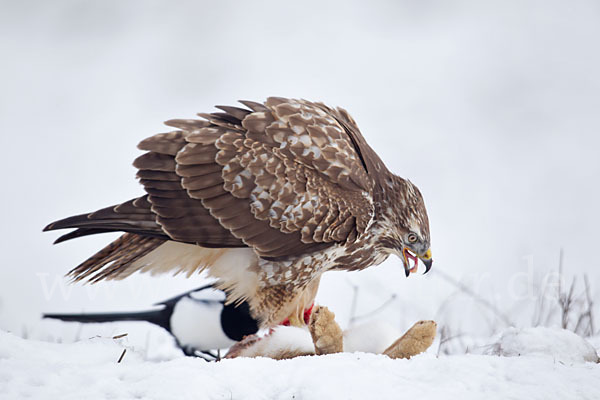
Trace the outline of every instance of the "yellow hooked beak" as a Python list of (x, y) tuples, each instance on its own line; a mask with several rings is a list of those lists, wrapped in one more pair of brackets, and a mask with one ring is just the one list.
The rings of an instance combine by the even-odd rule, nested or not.
[(428, 249), (423, 255), (419, 256), (419, 257), (423, 263), (426, 267), (426, 271), (423, 273), (425, 274), (431, 269), (433, 260), (432, 259), (432, 254), (430, 249)]

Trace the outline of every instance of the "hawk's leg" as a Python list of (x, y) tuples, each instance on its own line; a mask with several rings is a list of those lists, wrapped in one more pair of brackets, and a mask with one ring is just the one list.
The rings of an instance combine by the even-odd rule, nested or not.
[(288, 319), (290, 327), (291, 326), (298, 327), (302, 327), (306, 325), (304, 320), (299, 318), (294, 312)]
[(319, 355), (343, 352), (343, 333), (340, 327), (335, 321), (335, 314), (326, 307), (322, 306), (315, 306), (309, 322), (309, 329), (314, 345), (316, 354)]

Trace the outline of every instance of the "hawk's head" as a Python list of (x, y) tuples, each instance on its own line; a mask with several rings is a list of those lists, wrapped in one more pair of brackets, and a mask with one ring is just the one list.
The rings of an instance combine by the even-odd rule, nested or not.
[(393, 201), (387, 204), (383, 211), (387, 227), (380, 242), (386, 251), (396, 255), (402, 259), (407, 277), (412, 272), (416, 272), (419, 258), (426, 267), (425, 274), (429, 271), (432, 265), (432, 256), (430, 248), (429, 222), (423, 198), (417, 187), (409, 181), (396, 176), (395, 175), (388, 186), (392, 189), (393, 195), (388, 195)]

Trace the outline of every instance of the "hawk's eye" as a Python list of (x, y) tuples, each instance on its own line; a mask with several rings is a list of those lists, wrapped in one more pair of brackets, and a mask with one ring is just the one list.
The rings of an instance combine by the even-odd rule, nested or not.
[(409, 243), (415, 243), (417, 240), (418, 239), (416, 234), (412, 233), (410, 233), (407, 238)]

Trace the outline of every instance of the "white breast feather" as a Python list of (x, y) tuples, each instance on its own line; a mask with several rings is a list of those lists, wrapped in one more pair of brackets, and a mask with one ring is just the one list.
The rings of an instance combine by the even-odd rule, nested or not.
[(233, 290), (231, 298), (236, 299), (245, 299), (254, 295), (258, 282), (258, 276), (250, 267), (256, 264), (258, 259), (254, 251), (249, 248), (215, 249), (205, 248), (200, 246), (172, 241), (168, 241), (134, 263), (127, 275), (137, 271), (148, 272), (154, 275), (171, 272), (175, 274), (185, 273), (188, 277), (207, 268), (210, 275), (220, 280), (220, 287)]

